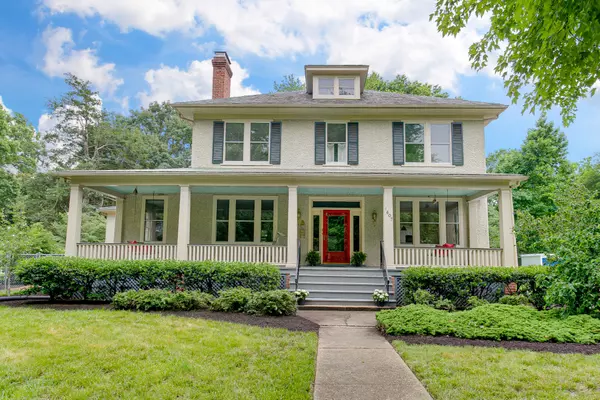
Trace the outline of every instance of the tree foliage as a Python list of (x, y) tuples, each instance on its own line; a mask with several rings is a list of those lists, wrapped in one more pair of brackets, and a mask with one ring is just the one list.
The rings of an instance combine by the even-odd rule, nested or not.
[(305, 83), (298, 77), (293, 74), (284, 75), (282, 79), (279, 83), (275, 81), (273, 83), (273, 90), (276, 92), (301, 91), (305, 91)]
[(469, 54), (472, 66), (479, 71), (489, 65), (495, 53), (500, 53), (494, 71), (504, 79), (508, 96), (515, 102), (524, 99), (523, 111), (548, 110), (553, 106), (560, 106), (565, 126), (574, 120), (578, 100), (596, 92), (594, 86), (600, 77), (600, 3), (596, 0), (561, 1), (541, 0), (507, 0), (503, 1), (437, 0), (436, 11), (429, 17), (436, 22), (438, 29), (443, 35), (457, 35), (464, 29), (471, 18), (490, 16), (490, 24), (486, 33), (470, 47)]
[(0, 169), (15, 172), (30, 172), (35, 171), (38, 160), (43, 148), (38, 134), (33, 127), (27, 121), (23, 115), (17, 113), (13, 115), (9, 114), (4, 108), (0, 106)]

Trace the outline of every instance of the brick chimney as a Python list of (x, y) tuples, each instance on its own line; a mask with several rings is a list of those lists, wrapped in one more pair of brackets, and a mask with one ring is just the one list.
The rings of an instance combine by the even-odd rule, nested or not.
[(213, 69), (213, 75), (212, 98), (215, 99), (226, 98), (230, 97), (231, 77), (232, 77), (231, 62), (226, 52), (222, 51), (216, 51), (212, 61)]

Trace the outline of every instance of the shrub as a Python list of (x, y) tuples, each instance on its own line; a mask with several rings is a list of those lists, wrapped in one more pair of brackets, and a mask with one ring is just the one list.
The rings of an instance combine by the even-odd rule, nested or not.
[(435, 296), (428, 291), (423, 289), (418, 289), (413, 295), (414, 302), (415, 304), (432, 306), (435, 301)]
[(393, 335), (418, 334), (423, 335), (449, 335), (462, 338), (500, 340), (522, 340), (534, 342), (568, 342), (588, 344), (600, 342), (600, 321), (588, 315), (582, 315), (563, 317), (557, 310), (543, 311), (538, 311), (530, 307), (522, 306), (511, 306), (500, 304), (487, 304), (470, 310), (451, 313), (421, 305), (410, 305), (392, 310), (382, 311), (377, 314), (378, 325), (388, 334)]
[(448, 299), (439, 298), (439, 299), (435, 301), (433, 307), (436, 309), (450, 311), (455, 311), (456, 309), (455, 305)]
[(117, 260), (96, 260), (67, 257), (47, 257), (43, 258), (24, 260), (16, 267), (16, 274), (24, 284), (33, 286), (41, 292), (49, 295), (52, 300), (77, 298), (89, 299), (94, 298), (111, 299), (116, 293), (131, 289), (199, 290), (208, 293), (215, 294), (220, 290), (236, 287), (245, 287), (257, 290), (271, 290), (278, 289), (280, 285), (280, 273), (277, 267), (269, 264), (233, 263), (207, 261), (203, 262), (149, 260), (139, 261)]
[(196, 291), (176, 292), (171, 292), (166, 290), (152, 289), (150, 290), (131, 290), (119, 293), (114, 296), (112, 302), (114, 308), (124, 310), (153, 311), (185, 311), (203, 309), (207, 309), (215, 298), (209, 294)]
[(268, 315), (278, 316), (285, 315), (294, 315), (297, 309), (295, 296), (287, 290), (276, 290), (272, 291), (255, 292), (251, 294), (250, 298), (244, 310), (249, 314)]
[(236, 288), (225, 290), (219, 292), (219, 297), (214, 300), (210, 308), (214, 311), (235, 312), (243, 312), (245, 309), (252, 295), (252, 290), (245, 288), (239, 287)]
[(506, 295), (500, 298), (499, 303), (507, 305), (515, 305), (513, 306), (522, 305), (530, 306), (532, 305), (527, 296), (526, 296), (522, 294), (517, 294), (515, 295)]
[(503, 294), (504, 286), (511, 282), (517, 283), (518, 292), (529, 296), (531, 300), (537, 308), (542, 308), (545, 304), (543, 299), (547, 285), (547, 278), (549, 274), (549, 268), (544, 266), (535, 266), (531, 267), (466, 267), (448, 268), (426, 267), (412, 267), (405, 270), (402, 274), (401, 279), (405, 295), (404, 304), (415, 303), (414, 295), (420, 289), (426, 290), (438, 298), (449, 299), (459, 310), (469, 307), (468, 300), (473, 295), (496, 303)]
[(365, 263), (367, 256), (367, 254), (359, 251), (360, 252), (354, 252), (351, 258), (351, 264), (355, 266), (361, 266)]
[(308, 265), (313, 266), (319, 265), (321, 260), (320, 257), (320, 253), (316, 251), (312, 250), (307, 253), (305, 260)]
[(467, 308), (471, 309), (474, 308), (489, 304), (489, 302), (476, 296), (472, 296), (468, 298), (467, 302), (468, 306)]

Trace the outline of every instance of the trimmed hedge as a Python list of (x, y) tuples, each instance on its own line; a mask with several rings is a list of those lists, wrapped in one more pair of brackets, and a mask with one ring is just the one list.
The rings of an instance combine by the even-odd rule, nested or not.
[(251, 297), (246, 305), (245, 312), (249, 314), (266, 315), (280, 316), (289, 315), (294, 315), (297, 310), (296, 298), (292, 293), (287, 290), (274, 290), (272, 291), (256, 292), (252, 293)]
[(497, 302), (504, 294), (504, 287), (514, 281), (518, 288), (518, 293), (526, 295), (536, 308), (543, 308), (545, 304), (544, 297), (549, 277), (549, 267), (543, 266), (532, 266), (530, 267), (457, 267), (453, 268), (433, 267), (410, 267), (403, 271), (400, 278), (404, 294), (403, 304), (411, 304), (416, 302), (414, 297), (418, 290), (426, 290), (436, 297), (450, 300), (458, 309), (469, 308), (469, 298), (473, 296), (493, 302)]
[(276, 266), (269, 264), (239, 263), (206, 261), (202, 262), (147, 260), (142, 261), (110, 260), (97, 260), (68, 257), (46, 257), (44, 258), (23, 260), (16, 268), (16, 274), (25, 285), (32, 285), (41, 292), (50, 296), (52, 300), (59, 299), (76, 299), (109, 300), (117, 293), (133, 289), (197, 290), (213, 294), (225, 289), (237, 287), (244, 287), (259, 291), (279, 289), (280, 285), (280, 272)]
[(148, 290), (131, 290), (119, 293), (114, 296), (112, 302), (114, 308), (120, 310), (155, 311), (187, 311), (205, 309), (209, 308), (214, 299), (213, 295), (196, 291), (174, 292), (158, 289), (152, 289)]
[(539, 311), (527, 306), (515, 306), (499, 304), (487, 304), (465, 311), (449, 312), (422, 305), (410, 305), (392, 310), (381, 311), (376, 316), (379, 327), (389, 335), (449, 335), (461, 338), (499, 340), (523, 340), (533, 342), (562, 342), (589, 344), (600, 342), (600, 321), (588, 315), (582, 315), (562, 317), (559, 310)]

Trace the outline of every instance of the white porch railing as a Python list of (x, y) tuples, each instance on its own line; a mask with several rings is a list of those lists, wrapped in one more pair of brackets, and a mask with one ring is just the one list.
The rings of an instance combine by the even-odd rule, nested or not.
[(79, 243), (77, 246), (77, 253), (78, 257), (94, 259), (125, 260), (141, 260), (156, 259), (167, 260), (176, 258), (176, 245), (170, 244), (138, 244), (118, 243), (114, 244), (106, 243)]
[(258, 262), (262, 262), (276, 264), (285, 264), (287, 261), (287, 246), (259, 245), (188, 245), (188, 259), (195, 261), (211, 260), (218, 261)]
[(396, 247), (394, 250), (394, 264), (401, 266), (445, 266), (449, 267), (460, 266), (502, 266), (502, 249), (464, 248), (446, 248), (424, 247)]

